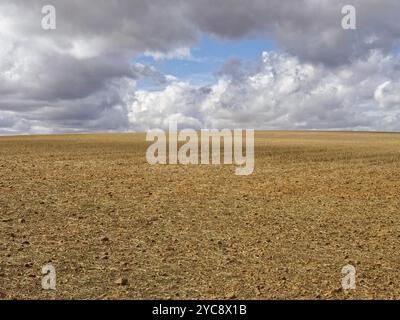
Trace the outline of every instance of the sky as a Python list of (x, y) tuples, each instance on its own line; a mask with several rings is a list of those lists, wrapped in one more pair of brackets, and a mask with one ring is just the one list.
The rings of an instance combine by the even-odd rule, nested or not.
[[(244, 61), (255, 61), (261, 56), (264, 51), (270, 51), (276, 49), (275, 45), (272, 40), (265, 38), (250, 37), (238, 40), (220, 39), (204, 34), (200, 38), (197, 44), (180, 55), (166, 59), (150, 52), (145, 52), (134, 58), (134, 62), (150, 65), (164, 74), (168, 74), (173, 76), (182, 81), (184, 81), (196, 86), (205, 86), (215, 84), (217, 79), (216, 75), (225, 62), (231, 59), (236, 59)], [(144, 79), (139, 82), (138, 87), (142, 89), (161, 88), (150, 79)]]
[[(399, 51), (400, 25), (398, 21), (400, 2), (396, 0), (249, 0), (245, 2), (235, 0), (201, 0), (86, 0), (0, 0), (0, 135), (78, 132), (119, 132), (166, 128), (171, 120), (179, 121), (180, 127), (200, 129), (205, 128), (242, 128), (276, 130), (345, 130), (400, 131), (400, 56)], [(345, 30), (342, 26), (342, 7), (349, 4), (356, 8), (356, 30)], [(52, 5), (56, 10), (56, 29), (48, 30), (42, 29), (43, 5)]]

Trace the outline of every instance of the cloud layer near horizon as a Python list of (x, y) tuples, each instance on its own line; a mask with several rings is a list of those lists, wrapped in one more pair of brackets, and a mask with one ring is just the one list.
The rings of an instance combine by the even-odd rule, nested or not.
[[(49, 2), (36, 0), (3, 0), (0, 5), (0, 134), (120, 130), (141, 130), (164, 125), (168, 119), (178, 119), (184, 126), (201, 127), (250, 127), (258, 129), (328, 129), (399, 130), (400, 76), (400, 64), (396, 49), (400, 33), (397, 16), (400, 12), (400, 2), (393, 0), (378, 1), (372, 0), (339, 1), (333, 0), (266, 1), (252, 0), (245, 2), (234, 0), (219, 1), (218, 6), (211, 0), (185, 1), (181, 0), (163, 1), (99, 1), (49, 1), (57, 8), (57, 30), (47, 32), (41, 29), (41, 8)], [(204, 33), (223, 39), (241, 39), (254, 35), (266, 37), (277, 44), (279, 52), (265, 53), (259, 60), (249, 64), (239, 60), (228, 60), (217, 74), (216, 84), (200, 88), (160, 73), (152, 67), (133, 63), (134, 56), (148, 51), (167, 58), (190, 50)], [(341, 6), (352, 3), (357, 9), (357, 30), (346, 31), (341, 28)], [(136, 89), (137, 80), (147, 78), (166, 86), (160, 91), (145, 91)]]
[(299, 62), (298, 58), (284, 54), (270, 53), (265, 52), (259, 62), (250, 67), (235, 63), (228, 62), (221, 77), (216, 84), (208, 87), (197, 88), (183, 82), (172, 82), (163, 91), (150, 92), (138, 90), (135, 94), (133, 103), (128, 109), (131, 122), (140, 124), (140, 129), (146, 129), (155, 126), (167, 128), (169, 120), (174, 120), (199, 129), (204, 127), (221, 128), (237, 127), (261, 129), (294, 129), (381, 130), (396, 131), (400, 130), (399, 90), (400, 86), (400, 59), (394, 56), (385, 56), (376, 50), (368, 58), (356, 60), (352, 64), (331, 69), (325, 66)]

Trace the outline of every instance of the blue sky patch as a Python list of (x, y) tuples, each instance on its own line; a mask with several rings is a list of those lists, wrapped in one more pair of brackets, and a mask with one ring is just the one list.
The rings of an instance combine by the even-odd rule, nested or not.
[[(254, 38), (238, 40), (222, 40), (208, 36), (204, 36), (196, 47), (191, 48), (191, 57), (188, 57), (156, 60), (152, 57), (143, 54), (135, 58), (134, 62), (151, 65), (163, 74), (173, 75), (180, 80), (185, 81), (197, 86), (208, 85), (215, 82), (214, 72), (217, 72), (226, 61), (231, 58), (237, 58), (243, 60), (256, 60), (260, 58), (263, 51), (270, 51), (276, 48), (273, 42), (265, 39), (258, 38)], [(139, 89), (156, 90), (161, 87), (148, 79), (143, 79), (138, 82)]]

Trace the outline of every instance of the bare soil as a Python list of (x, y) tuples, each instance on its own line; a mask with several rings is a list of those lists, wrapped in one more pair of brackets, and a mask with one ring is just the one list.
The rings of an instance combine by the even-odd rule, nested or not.
[[(106, 134), (4, 137), (0, 139), (0, 299), (302, 299), (400, 299), (400, 134), (378, 133), (258, 132), (256, 138), (254, 174), (247, 176), (235, 176), (233, 165), (148, 165), (145, 155), (147, 145), (144, 134)], [(43, 290), (41, 286), (41, 267), (50, 262), (57, 271), (57, 290)], [(355, 290), (343, 290), (341, 268), (348, 264), (355, 265), (357, 273)]]

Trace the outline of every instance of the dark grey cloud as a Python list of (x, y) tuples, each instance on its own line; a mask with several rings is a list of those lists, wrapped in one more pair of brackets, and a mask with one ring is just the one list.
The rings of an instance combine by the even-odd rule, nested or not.
[(160, 51), (164, 52), (182, 46), (195, 43), (198, 31), (188, 17), (185, 1), (171, 0), (167, 2), (160, 0), (138, 0), (134, 1), (126, 0), (89, 0), (85, 1), (75, 0), (11, 0), (6, 0), (8, 5), (8, 11), (20, 15), (19, 21), (13, 26), (21, 32), (28, 33), (34, 37), (43, 37), (43, 31), (39, 22), (40, 14), (42, 6), (51, 4), (57, 9), (57, 31), (45, 34), (61, 49), (70, 50), (79, 42), (83, 43), (87, 41), (93, 51), (120, 50), (129, 50), (135, 52), (142, 52), (146, 50)]
[[(347, 63), (361, 56), (367, 56), (370, 51), (376, 49), (388, 52), (398, 44), (400, 32), (400, 25), (396, 22), (400, 9), (400, 2), (395, 0), (301, 0), (293, 1), (271, 0), (250, 0), (243, 4), (241, 0), (221, 1), (216, 6), (212, 0), (193, 1), (192, 18), (202, 30), (223, 38), (238, 38), (253, 34), (262, 35), (273, 38), (281, 49), (311, 62), (332, 65)], [(342, 15), (341, 10), (344, 5), (352, 5), (356, 8), (357, 16), (357, 30), (343, 30), (341, 26)]]
[[(337, 64), (347, 62), (354, 58), (367, 55), (369, 50), (376, 49), (387, 51), (393, 48), (399, 42), (400, 26), (397, 21), (400, 10), (400, 2), (396, 0), (299, 0), (295, 1), (275, 0), (249, 0), (244, 3), (240, 0), (224, 0), (216, 2), (212, 0), (171, 0), (167, 2), (159, 0), (116, 0), (112, 1), (102, 0), (72, 1), (52, 0), (51, 4), (57, 8), (57, 32), (47, 34), (59, 47), (67, 50), (76, 46), (78, 41), (88, 41), (94, 50), (105, 50), (115, 48), (142, 52), (146, 50), (165, 52), (179, 47), (190, 46), (196, 42), (200, 32), (206, 32), (222, 38), (236, 39), (253, 34), (258, 34), (273, 38), (281, 48), (295, 55), (313, 62), (322, 62), (328, 64)], [(43, 0), (7, 0), (10, 10), (20, 16), (14, 27), (32, 36), (43, 37), (43, 32), (38, 21), (38, 14), (42, 6), (50, 2)], [(341, 26), (341, 8), (347, 4), (354, 5), (357, 11), (357, 29), (352, 31), (343, 30)]]

